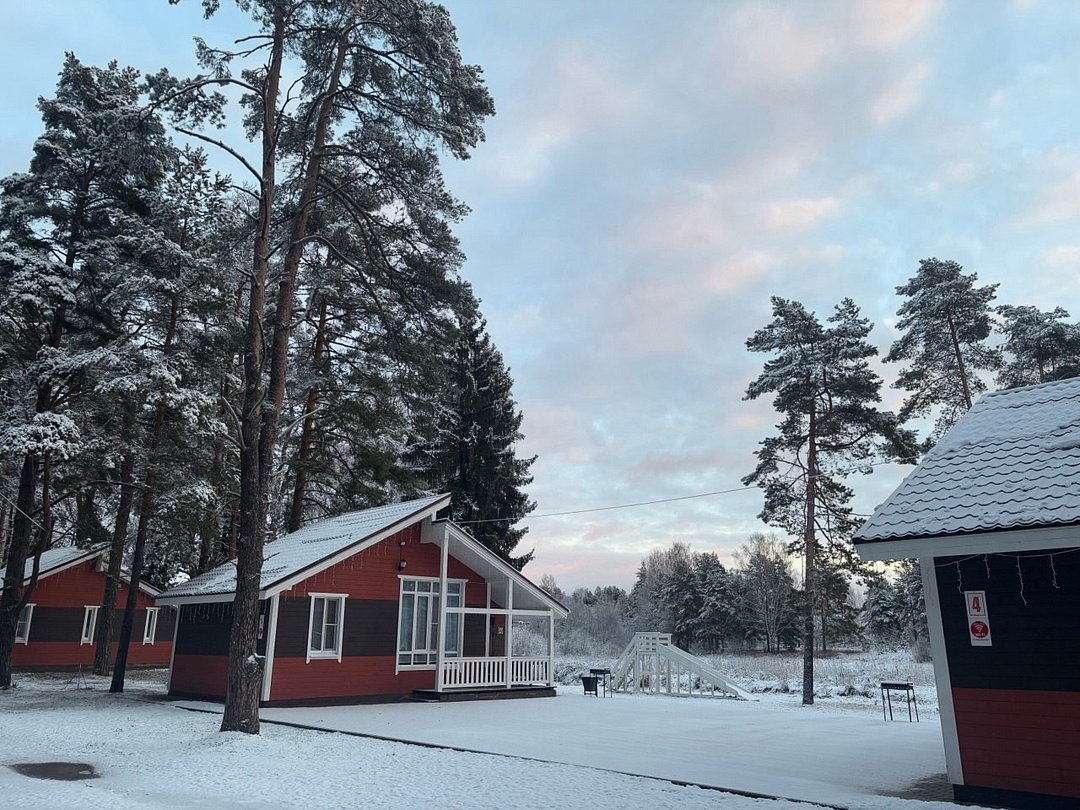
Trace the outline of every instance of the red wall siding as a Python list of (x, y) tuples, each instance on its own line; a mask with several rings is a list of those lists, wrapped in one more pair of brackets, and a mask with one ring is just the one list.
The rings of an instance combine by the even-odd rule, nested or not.
[[(98, 560), (91, 560), (39, 580), (29, 600), (35, 607), (31, 622), (28, 644), (16, 643), (13, 654), (13, 666), (17, 668), (58, 668), (93, 665), (95, 645), (80, 644), (81, 625), (76, 629), (70, 642), (35, 642), (35, 632), (40, 632), (42, 621), (47, 621), (48, 614), (39, 608), (75, 608), (80, 610), (89, 605), (100, 605), (104, 594), (105, 574), (97, 569)], [(152, 598), (140, 590), (137, 596), (137, 612), (129, 654), (129, 664), (167, 666), (171, 656), (172, 638), (164, 633), (164, 613), (169, 608), (162, 608), (155, 644), (142, 645), (146, 609), (155, 605)], [(128, 586), (121, 581), (114, 607), (122, 611), (126, 605)], [(114, 642), (111, 656), (115, 660), (117, 646)]]
[[(395, 657), (377, 656), (345, 656), (342, 661), (318, 659), (307, 662), (304, 657), (274, 657), (270, 702), (277, 701), (409, 694), (413, 689), (430, 689), (435, 687), (435, 669), (405, 671), (395, 675)], [(398, 604), (401, 577), (438, 577), (441, 551), (437, 545), (421, 542), (420, 523), (402, 530), (372, 547), (308, 579), (282, 594), (280, 598), (302, 598), (311, 593), (347, 593), (351, 599), (384, 600)], [(448, 566), (448, 576), (452, 579), (466, 579), (466, 605), (484, 606), (486, 598), (486, 583), (478, 574), (451, 556)], [(406, 571), (398, 571), (400, 559), (406, 560)], [(345, 623), (349, 622), (349, 606), (346, 602)]]
[(346, 657), (341, 660), (314, 659), (307, 664), (303, 658), (275, 658), (270, 701), (307, 700), (353, 697), (394, 696), (408, 693), (415, 689), (433, 689), (435, 685), (435, 669), (407, 671), (394, 675), (394, 657)]
[[(409, 577), (439, 577), (440, 549), (434, 544), (420, 542), (420, 524), (416, 523), (370, 548), (304, 581), (282, 594), (283, 598), (304, 597), (311, 593), (347, 593), (352, 597), (372, 600), (381, 599), (397, 602), (399, 595), (399, 575)], [(467, 604), (483, 606), (486, 598), (486, 584), (480, 576), (451, 556), (448, 565), (448, 578), (469, 580), (466, 591)], [(406, 570), (398, 571), (399, 559), (406, 559)]]
[(1076, 692), (954, 688), (953, 695), (965, 785), (1068, 797), (1080, 798), (1080, 693)]

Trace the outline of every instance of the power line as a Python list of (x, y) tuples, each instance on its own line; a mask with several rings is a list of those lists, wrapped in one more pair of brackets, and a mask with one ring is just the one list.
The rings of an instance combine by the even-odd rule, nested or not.
[[(534, 519), (568, 516), (606, 511), (611, 511), (650, 505), (656, 505), (728, 494), (762, 488), (755, 485), (674, 497), (582, 509), (525, 516), (513, 522), (519, 522)], [(459, 520), (453, 521), (459, 525), (472, 525), (512, 521), (510, 518), (491, 518), (474, 520)], [(891, 464), (915, 463), (914, 461), (902, 460), (889, 460), (873, 463), (867, 466), (875, 467)], [(870, 516), (857, 513), (851, 513), (856, 517), (868, 517)], [(829, 477), (823, 473), (818, 473), (815, 478)]]
[[(756, 485), (737, 488), (645, 501), (559, 512), (525, 516), (522, 520), (528, 520), (538, 518), (556, 517), (615, 510), (702, 498), (756, 489)], [(454, 521), (460, 525), (500, 522), (505, 522), (508, 518), (496, 518), (468, 521)]]

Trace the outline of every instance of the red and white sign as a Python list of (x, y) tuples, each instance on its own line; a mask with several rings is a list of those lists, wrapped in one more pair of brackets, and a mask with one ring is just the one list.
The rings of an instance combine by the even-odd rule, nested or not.
[(992, 640), (986, 603), (986, 596), (984, 591), (966, 591), (964, 594), (966, 603), (970, 642), (972, 646), (992, 646)]

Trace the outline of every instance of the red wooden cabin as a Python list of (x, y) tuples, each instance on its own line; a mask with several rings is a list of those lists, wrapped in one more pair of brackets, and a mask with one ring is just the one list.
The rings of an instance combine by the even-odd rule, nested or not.
[(1080, 379), (988, 393), (954, 426), (859, 531), (854, 540), (861, 557), (872, 560), (920, 558), (949, 778), (957, 801), (1021, 808), (1080, 808), (1080, 487)]
[[(261, 582), (262, 617), (257, 651), (264, 656), (263, 705), (312, 705), (392, 699), (421, 690), (436, 696), (462, 691), (493, 690), (506, 692), (553, 685), (554, 619), (568, 614), (563, 606), (452, 522), (435, 517), (449, 505), (449, 496), (441, 495), (370, 509), (323, 520), (267, 544)], [(224, 699), (236, 566), (230, 562), (160, 595), (158, 603), (178, 606), (180, 612), (169, 689), (170, 695)]]
[[(87, 549), (65, 547), (49, 549), (41, 554), (37, 583), (19, 617), (13, 656), (13, 668), (27, 670), (70, 669), (93, 665), (95, 650), (95, 628), (104, 593), (107, 547)], [(131, 666), (168, 666), (172, 651), (174, 610), (158, 608), (153, 600), (158, 591), (143, 582), (137, 596), (137, 611), (128, 660)], [(127, 578), (122, 578), (117, 595), (113, 624), (111, 660), (115, 659), (120, 626), (129, 588)], [(24, 585), (31, 582), (33, 561), (27, 560)]]

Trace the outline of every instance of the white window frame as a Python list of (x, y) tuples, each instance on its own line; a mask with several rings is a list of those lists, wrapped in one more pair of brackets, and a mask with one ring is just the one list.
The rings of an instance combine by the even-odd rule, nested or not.
[(145, 645), (153, 645), (155, 641), (158, 618), (160, 607), (147, 608), (146, 617), (146, 621), (144, 627), (144, 634), (142, 642)]
[[(20, 615), (17, 621), (16, 628), (15, 643), (28, 644), (35, 603), (27, 603), (20, 611)], [(20, 636), (18, 627), (21, 623), (23, 626), (23, 631)]]
[(80, 639), (80, 646), (88, 644), (92, 645), (94, 641), (99, 608), (101, 606), (91, 605), (84, 605), (84, 615)]
[[(308, 593), (310, 597), (306, 662), (313, 660), (336, 660), (340, 662), (342, 658), (343, 638), (345, 606), (348, 594), (334, 593)], [(325, 638), (325, 619), (326, 613), (325, 604), (331, 601), (338, 602), (337, 627), (334, 650), (323, 647), (317, 650), (313, 649), (313, 626), (315, 618), (315, 605), (318, 600), (324, 600), (323, 615), (323, 627), (319, 633)]]
[[(439, 622), (439, 611), (446, 606), (438, 591), (440, 579), (436, 577), (408, 576), (400, 575), (399, 580), (399, 608), (395, 641), (395, 672), (414, 670), (434, 670), (437, 665), (437, 630)], [(456, 633), (457, 649), (452, 651), (444, 650), (444, 657), (460, 658), (463, 654), (464, 614), (459, 609), (464, 607), (467, 579), (447, 579), (448, 594), (453, 586), (458, 587), (459, 604), (451, 608), (448, 618), (452, 615), (460, 616)], [(416, 597), (420, 593), (428, 602), (425, 625), (428, 629), (426, 636), (428, 643), (427, 648), (417, 648), (416, 643)], [(412, 618), (413, 623), (412, 646), (410, 650), (402, 650), (402, 623), (404, 616), (405, 594), (414, 595)], [(406, 583), (431, 583), (429, 591), (406, 590)], [(437, 598), (438, 610), (431, 610), (431, 602)], [(418, 657), (426, 659), (417, 664)], [(432, 636), (436, 637), (433, 645)]]

